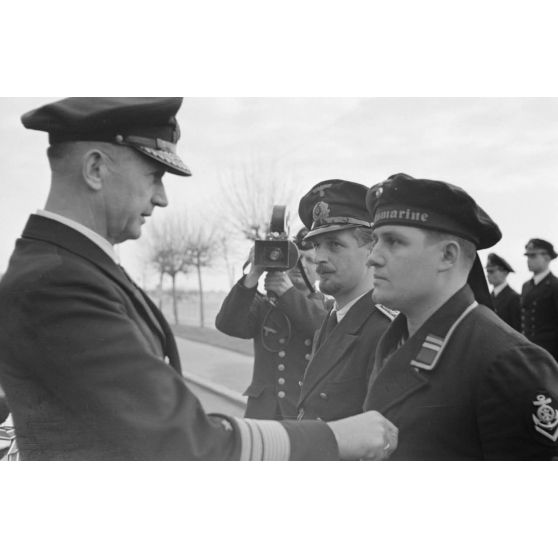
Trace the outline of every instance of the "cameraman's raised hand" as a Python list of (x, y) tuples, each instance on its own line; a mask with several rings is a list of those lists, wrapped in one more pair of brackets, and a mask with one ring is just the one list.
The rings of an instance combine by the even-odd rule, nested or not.
[(262, 266), (254, 266), (254, 249), (253, 245), (249, 253), (248, 260), (250, 264), (250, 268), (247, 274), (244, 278), (243, 284), (247, 288), (253, 288), (257, 286), (259, 279), (266, 269)]
[(264, 284), (265, 289), (268, 293), (270, 292), (274, 293), (278, 297), (280, 297), (291, 288), (293, 287), (293, 283), (286, 272), (279, 271), (267, 272)]

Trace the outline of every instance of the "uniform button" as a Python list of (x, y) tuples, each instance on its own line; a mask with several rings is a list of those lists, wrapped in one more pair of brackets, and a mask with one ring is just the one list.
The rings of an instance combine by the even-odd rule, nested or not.
[(284, 371), (285, 369), (285, 365), (283, 364), (279, 364), (277, 368), (278, 368), (279, 371)]
[(319, 394), (320, 398), (324, 399), (324, 400), (328, 399), (328, 395), (324, 392), (323, 392)]
[(278, 352), (278, 356), (281, 358), (284, 358), (286, 354), (287, 353), (283, 350), (282, 350)]
[(279, 398), (284, 398), (286, 395), (287, 394), (283, 391), (279, 391), (278, 394), (277, 394)]
[(278, 382), (280, 385), (284, 385), (285, 383), (285, 378), (281, 377), (279, 379), (278, 377)]
[(309, 361), (311, 357), (311, 354), (305, 354), (305, 359)]
[(304, 342), (304, 343), (306, 346), (310, 346), (312, 342), (312, 340), (310, 339), (306, 339)]
[(303, 385), (303, 383), (300, 379), (298, 382), (299, 387), (302, 387)]
[(278, 340), (280, 344), (285, 344), (286, 340), (285, 338), (281, 338)]

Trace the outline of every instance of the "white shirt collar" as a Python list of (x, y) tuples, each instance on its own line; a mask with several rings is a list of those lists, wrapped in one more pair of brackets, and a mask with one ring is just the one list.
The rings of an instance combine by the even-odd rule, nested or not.
[(535, 274), (533, 277), (534, 284), (537, 285), (550, 273), (550, 269), (547, 270), (538, 274)]
[(107, 240), (91, 229), (74, 220), (50, 211), (44, 210), (37, 210), (36, 214), (43, 217), (57, 221), (75, 230), (85, 236), (100, 248), (117, 264), (119, 263), (119, 258), (114, 248)]
[(363, 293), (346, 304), (340, 309), (337, 308), (337, 302), (335, 302), (334, 307), (336, 314), (337, 318), (337, 322), (340, 323), (352, 306), (357, 302), (368, 293)]
[(507, 282), (505, 281), (499, 285), (494, 287), (493, 292), (493, 293), (496, 297), (501, 292), (507, 287)]

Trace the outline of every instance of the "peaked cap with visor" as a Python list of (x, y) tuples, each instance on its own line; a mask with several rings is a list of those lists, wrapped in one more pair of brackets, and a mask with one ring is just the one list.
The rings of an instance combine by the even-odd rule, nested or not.
[(190, 176), (191, 172), (176, 153), (176, 145), (180, 136), (180, 130), (175, 116), (182, 103), (182, 97), (72, 97), (48, 104), (28, 112), (20, 118), (25, 128), (48, 132), (50, 145), (63, 142), (86, 141), (97, 141), (132, 147), (144, 155), (158, 162), (170, 173), (183, 176)]

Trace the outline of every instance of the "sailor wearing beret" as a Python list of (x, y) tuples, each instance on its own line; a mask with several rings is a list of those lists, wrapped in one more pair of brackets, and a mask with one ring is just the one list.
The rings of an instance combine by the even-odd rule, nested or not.
[(371, 225), (366, 208), (365, 201), (368, 188), (361, 184), (338, 179), (319, 182), (300, 200), (299, 215), (302, 221), (310, 230), (304, 239), (314, 244), (320, 290), (336, 299), (334, 307), (315, 336), (311, 358), (304, 375), (298, 409), (300, 419), (311, 419), (330, 420), (349, 416), (361, 411), (378, 341), (396, 314), (386, 308), (374, 304), (372, 297), (372, 271), (366, 264), (371, 246)]
[(179, 356), (171, 328), (157, 307), (118, 264), (113, 245), (140, 236), (142, 226), (154, 210), (168, 205), (163, 179), (165, 172), (187, 177), (191, 173), (175, 151), (180, 132), (176, 118), (183, 98), (66, 98), (28, 112), (21, 118), (25, 127), (49, 133), (48, 157), (53, 177), (45, 209), (30, 216), (0, 284), (0, 380), (12, 412), (22, 460), (241, 459), (245, 460), (368, 458), (386, 458), (397, 445), (397, 429), (376, 412), (333, 423), (256, 421), (206, 414), (182, 377)]
[(462, 189), (446, 182), (414, 178), (405, 174), (396, 174), (371, 188), (367, 195), (367, 204), (373, 224), (375, 239), (369, 262), (374, 268), (374, 300), (401, 311), (379, 343), (365, 407), (377, 410), (398, 425), (400, 431), (399, 446), (391, 458), (403, 460), (515, 460), (550, 459), (558, 454), (558, 366), (549, 353), (531, 342), (504, 322), (488, 308), (490, 298), (477, 250), (491, 247), (502, 238), (499, 228), (484, 210)]
[(525, 247), (525, 254), (529, 271), (533, 272), (533, 277), (523, 285), (521, 296), (521, 326), (523, 334), (530, 340), (549, 351), (558, 362), (558, 280), (549, 269), (550, 262), (557, 257), (552, 244), (544, 239), (532, 238)]
[(507, 274), (515, 272), (510, 264), (503, 258), (494, 253), (489, 253), (487, 257), (486, 272), (488, 282), (493, 286), (493, 290), (491, 294), (494, 310), (501, 319), (518, 331), (521, 331), (521, 322), (520, 295), (507, 284)]

